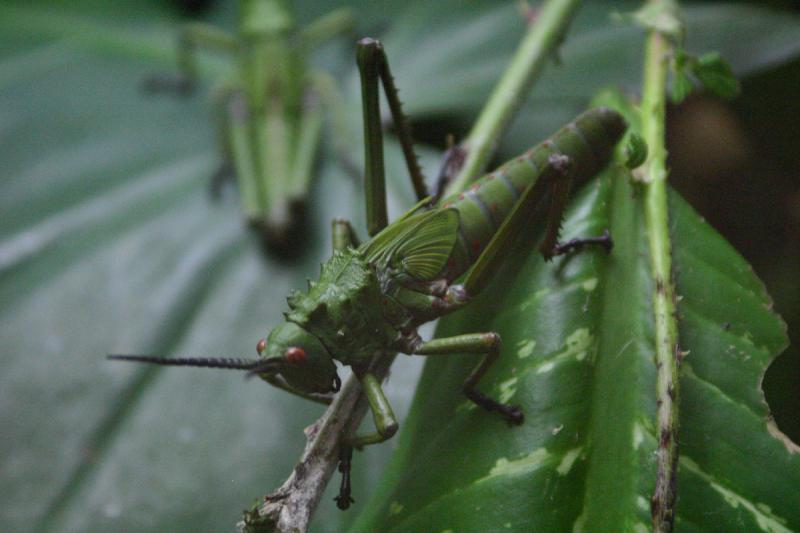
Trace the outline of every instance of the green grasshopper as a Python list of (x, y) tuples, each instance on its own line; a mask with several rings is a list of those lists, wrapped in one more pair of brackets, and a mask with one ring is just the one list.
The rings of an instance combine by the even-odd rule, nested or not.
[[(369, 364), (377, 350), (395, 350), (411, 355), (481, 354), (485, 356), (463, 384), (463, 394), (482, 408), (499, 414), (512, 424), (521, 424), (525, 418), (520, 407), (497, 401), (478, 390), (479, 381), (500, 355), (500, 336), (494, 332), (471, 333), (425, 341), (417, 334), (417, 326), (467, 306), (487, 285), (503, 261), (503, 252), (528, 227), (536, 204), (549, 192), (546, 233), (540, 249), (546, 259), (593, 242), (611, 247), (610, 236), (557, 243), (558, 232), (572, 179), (594, 175), (605, 165), (627, 126), (621, 115), (607, 108), (597, 108), (586, 112), (545, 141), (475, 182), (465, 193), (442, 198), (428, 196), (413, 151), (408, 124), (403, 115), (386, 56), (380, 42), (369, 38), (358, 42), (357, 58), (361, 77), (365, 135), (367, 223), (371, 238), (360, 245), (349, 222), (337, 219), (333, 224), (333, 256), (323, 265), (318, 282), (311, 282), (307, 293), (293, 292), (289, 297), (286, 319), (257, 344), (258, 359), (198, 358), (164, 358), (144, 356), (109, 356), (118, 359), (160, 364), (239, 369), (304, 398), (327, 403), (341, 385), (335, 361), (351, 366), (368, 400), (376, 429), (373, 433), (342, 437), (340, 470), (343, 475), (337, 505), (344, 510), (351, 503), (349, 473), (352, 449), (385, 441), (396, 433), (399, 424), (377, 378), (369, 370)], [(420, 202), (390, 225), (387, 220), (378, 83), (382, 83)]]
[(309, 191), (314, 160), (320, 139), (323, 103), (334, 109), (335, 86), (328, 75), (306, 69), (306, 57), (314, 47), (352, 27), (352, 16), (348, 9), (335, 10), (297, 31), (288, 11), (281, 0), (241, 0), (237, 33), (233, 36), (216, 27), (195, 23), (186, 25), (180, 33), (178, 45), (179, 75), (151, 77), (144, 87), (150, 92), (170, 91), (185, 95), (194, 89), (198, 74), (194, 51), (200, 47), (230, 54), (239, 63), (236, 78), (220, 85), (213, 93), (213, 104), (222, 163), (212, 182), (212, 193), (218, 194), (222, 179), (233, 171), (236, 175), (243, 211), (250, 224), (262, 231), (267, 243), (279, 247), (289, 245), (302, 217), (303, 205)]

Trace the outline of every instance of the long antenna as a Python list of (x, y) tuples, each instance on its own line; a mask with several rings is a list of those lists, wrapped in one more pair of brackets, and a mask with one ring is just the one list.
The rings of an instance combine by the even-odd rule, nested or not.
[(113, 355), (107, 355), (107, 359), (145, 363), (170, 366), (188, 366), (212, 368), (255, 371), (255, 373), (261, 373), (269, 370), (274, 366), (279, 365), (279, 360), (261, 359), (217, 358), (169, 358), (141, 355)]

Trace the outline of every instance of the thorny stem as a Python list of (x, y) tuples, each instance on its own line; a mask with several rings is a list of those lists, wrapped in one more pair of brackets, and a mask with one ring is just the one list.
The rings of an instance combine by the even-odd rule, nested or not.
[(445, 192), (445, 196), (463, 191), (485, 171), (491, 157), (497, 147), (501, 135), (505, 132), (514, 116), (527, 98), (533, 84), (541, 72), (548, 59), (554, 57), (569, 25), (580, 4), (580, 0), (548, 0), (540, 9), (533, 24), (525, 35), (509, 65), (492, 93), (468, 136), (460, 147), (466, 151), (467, 156), (463, 166)]
[[(643, 96), (641, 106), (643, 135), (648, 145), (650, 155), (645, 164), (644, 209), (652, 272), (655, 283), (653, 302), (655, 325), (657, 381), (656, 385), (658, 448), (656, 453), (657, 473), (655, 488), (651, 500), (651, 509), (654, 532), (672, 532), (676, 494), (678, 455), (678, 369), (682, 354), (678, 342), (677, 310), (672, 272), (666, 184), (665, 111), (667, 74), (673, 45), (668, 36), (652, 26), (648, 30), (645, 56)], [(677, 3), (673, 0), (648, 0), (647, 8), (656, 10), (669, 17), (677, 17)]]
[[(555, 53), (579, 4), (579, 0), (549, 0), (541, 9), (534, 25), (528, 31), (506, 71), (498, 83), (463, 146), (469, 152), (465, 165), (448, 188), (447, 194), (461, 192), (484, 171), (500, 137), (526, 98), (545, 61)], [(314, 511), (331, 476), (336, 471), (340, 437), (352, 433), (359, 425), (366, 412), (367, 405), (356, 377), (352, 376), (320, 419), (306, 431), (308, 440), (304, 453), (290, 476), (279, 489), (267, 497), (257, 511), (268, 531), (291, 532), (306, 531)], [(394, 353), (376, 354), (372, 365), (373, 373), (380, 382), (384, 380), (395, 357)], [(257, 530), (241, 522), (237, 525), (244, 531)]]

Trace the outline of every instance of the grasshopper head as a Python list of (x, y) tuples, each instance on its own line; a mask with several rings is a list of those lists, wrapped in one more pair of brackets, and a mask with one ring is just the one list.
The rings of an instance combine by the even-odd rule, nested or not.
[[(331, 356), (317, 338), (294, 323), (286, 322), (274, 328), (270, 333), (265, 342), (259, 342), (258, 349), (260, 354), (264, 357), (265, 367), (277, 368), (277, 373), (283, 377), (290, 386), (303, 392), (312, 393), (325, 393), (338, 391), (340, 384), (335, 365)], [(259, 373), (259, 368), (254, 368), (253, 373)], [(269, 364), (274, 361), (278, 362), (274, 366)]]

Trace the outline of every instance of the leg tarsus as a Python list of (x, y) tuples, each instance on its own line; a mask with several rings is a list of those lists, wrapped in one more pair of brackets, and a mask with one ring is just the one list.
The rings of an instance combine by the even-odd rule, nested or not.
[(520, 406), (514, 405), (504, 404), (497, 401), (479, 391), (475, 388), (470, 388), (464, 385), (463, 393), (472, 401), (479, 406), (489, 411), (497, 412), (505, 418), (510, 425), (521, 425), (524, 421), (524, 414)]
[(341, 444), (340, 449), (338, 469), (342, 476), (339, 493), (334, 499), (339, 510), (347, 510), (351, 504), (355, 502), (351, 495), (351, 482), (350, 477), (351, 467), (351, 463), (353, 448), (346, 444)]
[(556, 243), (549, 255), (545, 255), (546, 260), (555, 256), (562, 255), (574, 251), (579, 251), (588, 246), (593, 245), (598, 245), (604, 248), (607, 254), (613, 250), (613, 240), (608, 229), (605, 229), (602, 235), (597, 237), (577, 238), (561, 243)]

